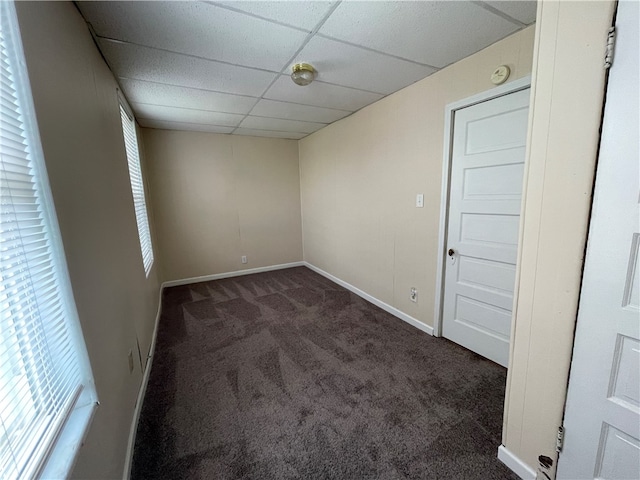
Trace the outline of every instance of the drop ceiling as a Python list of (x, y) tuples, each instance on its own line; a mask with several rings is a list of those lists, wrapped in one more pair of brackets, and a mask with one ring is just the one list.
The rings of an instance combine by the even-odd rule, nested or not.
[[(533, 23), (536, 9), (535, 1), (346, 1), (326, 1), (122, 2), (75, 2), (90, 26), (102, 53), (116, 77), (142, 127), (299, 139), (445, 67)], [(318, 72), (316, 80), (306, 88), (294, 84), (289, 77), (292, 65), (300, 62), (312, 63)]]

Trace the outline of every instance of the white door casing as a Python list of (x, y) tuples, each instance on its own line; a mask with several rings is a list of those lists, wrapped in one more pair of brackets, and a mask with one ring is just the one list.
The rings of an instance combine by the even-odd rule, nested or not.
[(613, 66), (610, 71), (587, 249), (565, 414), (565, 444), (558, 461), (558, 478), (570, 480), (592, 478), (628, 480), (640, 478), (640, 195), (640, 174), (639, 95), (640, 83), (638, 49), (639, 43), (640, 5), (636, 2), (619, 2), (616, 24), (616, 42)]
[(443, 335), (448, 338), (504, 366), (508, 363), (511, 321), (518, 237), (530, 91), (528, 88), (456, 111), (454, 119), (450, 179), (443, 308)]

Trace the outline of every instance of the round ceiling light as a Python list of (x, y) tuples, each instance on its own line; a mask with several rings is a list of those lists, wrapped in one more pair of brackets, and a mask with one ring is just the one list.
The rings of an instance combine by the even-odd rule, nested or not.
[(314, 80), (316, 75), (316, 71), (312, 65), (305, 63), (296, 63), (292, 68), (291, 79), (292, 77), (293, 82), (300, 86), (305, 86), (310, 84)]

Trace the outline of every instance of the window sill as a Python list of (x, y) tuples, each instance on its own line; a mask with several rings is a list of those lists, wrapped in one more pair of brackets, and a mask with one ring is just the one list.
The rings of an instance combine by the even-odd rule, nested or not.
[(98, 406), (98, 402), (91, 402), (91, 403), (75, 408), (68, 418), (38, 478), (43, 480), (46, 479), (66, 479), (70, 474), (75, 464), (78, 452), (83, 443), (92, 421), (93, 417)]

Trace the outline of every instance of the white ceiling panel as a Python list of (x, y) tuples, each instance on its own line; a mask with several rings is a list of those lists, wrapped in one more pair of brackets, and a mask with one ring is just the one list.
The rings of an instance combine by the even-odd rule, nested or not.
[(214, 112), (204, 110), (188, 109), (135, 103), (131, 103), (131, 106), (134, 111), (136, 118), (140, 118), (187, 123), (196, 123), (221, 126), (237, 126), (244, 117), (243, 115), (226, 113)]
[(414, 63), (321, 37), (315, 35), (297, 56), (297, 62), (311, 62), (318, 72), (317, 80), (385, 94), (389, 94), (428, 76), (438, 70)]
[(235, 64), (266, 69), (279, 72), (299, 47), (307, 33), (209, 4), (198, 2), (155, 2), (131, 1), (127, 2), (80, 2), (81, 11), (99, 36)]
[[(143, 125), (161, 128), (292, 138), (301, 138), (431, 74), (438, 69), (484, 48), (535, 20), (535, 0), (488, 1), (452, 0), (391, 1), (267, 0), (236, 0), (212, 1), (94, 2), (78, 0), (76, 4), (95, 32), (100, 49)], [(307, 87), (296, 86), (282, 69), (290, 69), (293, 55), (296, 62), (310, 62), (318, 71), (318, 78)]]
[(253, 97), (228, 94), (151, 82), (120, 78), (119, 82), (128, 100), (133, 103), (140, 103), (215, 111), (229, 113), (248, 114), (258, 99)]
[(513, 18), (527, 25), (534, 23), (536, 19), (537, 3), (535, 0), (511, 0), (507, 1), (503, 0), (498, 1), (492, 0), (494, 1), (487, 1), (483, 2), (503, 12)]
[(350, 114), (351, 112), (340, 110), (304, 105), (290, 103), (265, 99), (261, 99), (250, 113), (257, 116), (279, 118), (293, 120), (298, 120), (310, 122), (331, 123)]
[(281, 75), (269, 89), (264, 96), (264, 98), (317, 106), (329, 108), (341, 109), (355, 111), (383, 97), (383, 95), (324, 83), (317, 81), (305, 87), (301, 87), (293, 83), (291, 79), (288, 75)]
[(267, 130), (263, 130), (247, 129), (239, 128), (232, 132), (236, 135), (242, 135), (264, 137), (280, 138), (291, 139), (299, 139), (304, 137), (309, 134), (303, 133), (287, 132)]
[(327, 125), (326, 124), (320, 123), (298, 121), (263, 117), (247, 116), (239, 125), (240, 128), (267, 130), (274, 130), (286, 132), (311, 133)]
[(322, 19), (334, 2), (328, 1), (266, 1), (233, 1), (211, 2), (217, 5), (225, 6), (277, 22), (287, 24), (304, 30), (310, 32)]
[(228, 134), (234, 130), (234, 127), (227, 127), (203, 124), (183, 123), (179, 122), (144, 119), (139, 119), (138, 122), (142, 127), (170, 130), (176, 130), (193, 131), (217, 133)]
[(271, 73), (221, 63), (124, 43), (107, 40), (99, 40), (100, 48), (110, 66), (117, 76), (121, 77), (230, 93), (259, 97), (276, 75)]
[(436, 67), (443, 67), (467, 56), (483, 48), (517, 30), (519, 26), (500, 17), (473, 3), (460, 1), (451, 1), (429, 2), (425, 1), (407, 2), (345, 2), (341, 3), (321, 28), (319, 33), (335, 38)]

